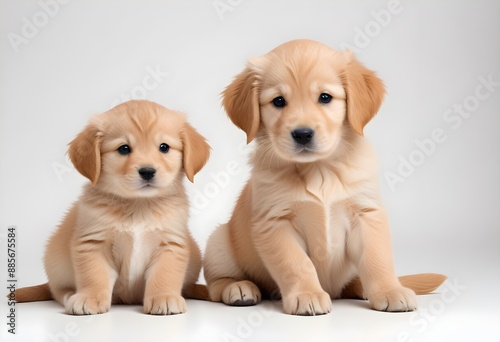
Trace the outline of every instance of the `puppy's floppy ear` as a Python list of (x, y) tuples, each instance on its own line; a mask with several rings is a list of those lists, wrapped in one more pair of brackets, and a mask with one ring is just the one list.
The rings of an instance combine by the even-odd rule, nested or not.
[(210, 147), (203, 136), (198, 133), (190, 124), (186, 122), (181, 133), (183, 144), (183, 165), (188, 179), (193, 183), (195, 174), (205, 165), (208, 160), (210, 153)]
[(250, 143), (254, 139), (259, 127), (260, 120), (259, 99), (258, 100), (259, 93), (256, 74), (249, 66), (237, 76), (233, 81), (223, 92), (223, 105), (227, 114), (233, 123), (245, 132), (247, 136), (247, 143)]
[(68, 153), (71, 160), (75, 167), (80, 173), (91, 181), (94, 186), (96, 184), (100, 175), (101, 167), (101, 155), (100, 150), (103, 138), (103, 133), (99, 129), (95, 123), (90, 123), (82, 132), (78, 134), (76, 138), (70, 143)]
[(364, 127), (376, 114), (382, 102), (385, 92), (385, 88), (383, 83), (374, 72), (365, 67), (349, 52), (345, 52), (348, 62), (346, 67), (341, 76), (347, 96), (347, 118), (350, 125), (355, 132), (362, 136)]

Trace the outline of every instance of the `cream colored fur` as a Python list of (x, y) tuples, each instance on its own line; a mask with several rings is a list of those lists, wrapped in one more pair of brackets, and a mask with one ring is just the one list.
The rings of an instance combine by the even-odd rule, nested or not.
[[(48, 277), (51, 297), (63, 304), (67, 313), (79, 315), (104, 313), (109, 310), (111, 303), (142, 304), (145, 314), (178, 314), (186, 311), (186, 304), (182, 294), (183, 289), (191, 289), (197, 280), (201, 266), (200, 252), (187, 227), (189, 206), (183, 183), (184, 174), (192, 181), (195, 174), (203, 167), (209, 156), (209, 147), (202, 136), (187, 123), (184, 115), (147, 101), (129, 101), (91, 119), (88, 125), (69, 146), (69, 155), (77, 170), (93, 183), (85, 186), (79, 200), (73, 205), (57, 230), (48, 242), (45, 258), (45, 266)], [(17, 291), (18, 301), (43, 300), (49, 297), (45, 285)], [(149, 182), (141, 177), (139, 170), (146, 167), (156, 169), (154, 176)], [(118, 147), (128, 145), (132, 152), (125, 155), (119, 153)], [(160, 152), (160, 146), (163, 142), (169, 146), (168, 152)]]
[[(252, 305), (261, 301), (262, 295), (281, 296), (285, 314), (313, 315), (331, 312), (331, 298), (339, 298), (351, 282), (361, 281), (353, 291), (359, 296), (367, 298), (372, 308), (387, 311), (413, 311), (417, 305), (415, 292), (401, 285), (394, 271), (387, 214), (379, 196), (377, 165), (374, 151), (363, 135), (363, 128), (379, 110), (385, 91), (382, 81), (372, 72), (359, 63), (350, 52), (337, 51), (319, 43), (307, 40), (298, 40), (283, 44), (262, 57), (251, 59), (243, 72), (239, 74), (223, 93), (223, 105), (234, 124), (246, 132), (248, 142), (256, 140), (256, 150), (251, 158), (252, 174), (239, 199), (229, 222), (217, 228), (209, 239), (204, 258), (204, 271), (211, 300), (233, 305)], [(315, 130), (311, 144), (304, 146), (296, 144), (291, 132), (302, 127)], [(287, 104), (279, 109), (272, 102), (278, 97), (283, 97)], [(332, 95), (331, 103), (319, 103), (320, 94)], [(433, 289), (443, 281), (443, 277), (431, 275)]]

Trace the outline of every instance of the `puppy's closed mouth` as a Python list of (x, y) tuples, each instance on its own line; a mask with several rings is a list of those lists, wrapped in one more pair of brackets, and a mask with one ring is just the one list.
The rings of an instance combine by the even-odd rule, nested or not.
[(298, 154), (312, 154), (316, 153), (316, 149), (313, 147), (296, 147), (295, 152)]
[(307, 163), (315, 161), (319, 158), (317, 149), (313, 147), (304, 147), (300, 146), (302, 147), (296, 147), (293, 151), (293, 156), (291, 157), (294, 161), (298, 162)]
[(158, 187), (151, 181), (144, 181), (139, 187), (140, 191), (141, 190), (156, 189)]
[(303, 150), (295, 153), (295, 157), (293, 159), (299, 162), (309, 162), (317, 159), (316, 157), (316, 153), (312, 152), (313, 151), (305, 150), (306, 149)]

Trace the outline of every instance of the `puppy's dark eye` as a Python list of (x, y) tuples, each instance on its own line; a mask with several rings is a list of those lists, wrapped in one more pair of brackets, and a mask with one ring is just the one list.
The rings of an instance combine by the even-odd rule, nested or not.
[(273, 105), (277, 108), (281, 108), (285, 107), (286, 103), (284, 97), (280, 96), (275, 98), (272, 100)]
[(168, 144), (164, 143), (162, 143), (161, 145), (160, 143), (159, 149), (162, 153), (166, 153), (168, 152), (170, 148)]
[(319, 103), (326, 104), (332, 101), (332, 96), (326, 93), (322, 93), (319, 97), (318, 100)]
[(121, 155), (127, 155), (132, 152), (132, 151), (129, 145), (124, 145), (120, 146), (117, 150)]

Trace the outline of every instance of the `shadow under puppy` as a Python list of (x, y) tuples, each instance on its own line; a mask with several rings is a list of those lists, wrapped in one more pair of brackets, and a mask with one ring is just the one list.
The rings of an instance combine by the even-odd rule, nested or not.
[(162, 315), (186, 313), (186, 303), (182, 295), (204, 298), (204, 286), (194, 285), (198, 278), (201, 266), (200, 250), (187, 228), (189, 205), (183, 183), (184, 174), (191, 181), (208, 160), (210, 149), (204, 138), (187, 123), (184, 115), (149, 101), (128, 101), (92, 118), (87, 126), (69, 145), (69, 157), (77, 170), (92, 182), (84, 187), (81, 197), (72, 207), (48, 243), (45, 256), (45, 267), (48, 278), (48, 284), (19, 289), (15, 294), (18, 302), (54, 299), (64, 305), (66, 313), (79, 315), (104, 313), (109, 310), (111, 303), (142, 304), (145, 313)]
[(308, 40), (296, 40), (281, 45), (265, 55), (250, 60), (247, 66), (223, 92), (223, 104), (231, 121), (246, 133), (248, 142), (256, 140), (255, 151), (251, 159), (252, 174), (240, 196), (229, 222), (217, 228), (208, 240), (204, 261), (204, 271), (211, 300), (233, 305), (253, 305), (259, 302), (263, 294), (281, 296), (285, 313), (303, 315), (325, 314), (331, 310), (331, 298), (366, 298), (373, 309), (385, 311), (413, 311), (417, 304), (415, 293), (429, 293), (447, 278), (436, 273), (397, 278), (393, 265), (388, 218), (379, 194), (377, 166), (374, 150), (363, 136), (363, 128), (377, 113), (385, 93), (384, 85), (374, 72), (366, 68), (349, 51), (337, 51), (323, 44)]

